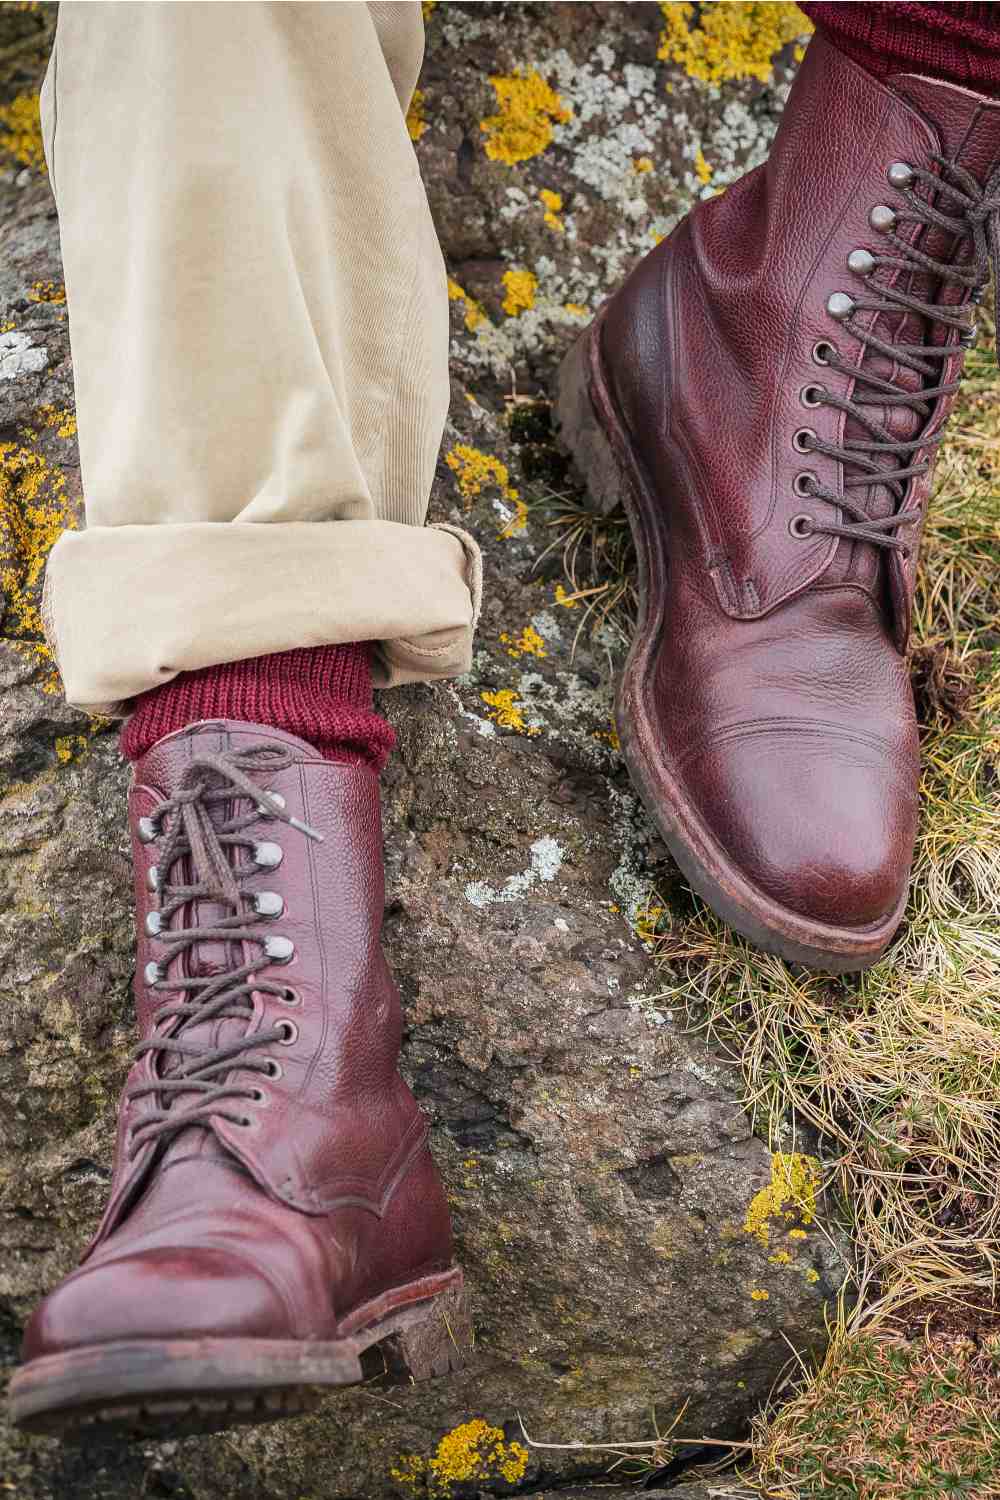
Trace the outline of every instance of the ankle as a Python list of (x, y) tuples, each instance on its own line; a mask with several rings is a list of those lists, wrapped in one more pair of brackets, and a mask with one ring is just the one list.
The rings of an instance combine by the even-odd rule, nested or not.
[(200, 720), (222, 718), (267, 725), (303, 738), (328, 760), (382, 769), (396, 741), (391, 727), (374, 710), (368, 642), (296, 649), (187, 672), (139, 696), (121, 731), (121, 751), (133, 762), (165, 736)]
[(836, 48), (880, 81), (899, 73), (913, 73), (958, 84), (985, 95), (1000, 96), (1000, 48), (997, 44), (996, 6), (984, 3), (906, 3), (864, 5), (853, 3), (804, 3), (801, 7)]

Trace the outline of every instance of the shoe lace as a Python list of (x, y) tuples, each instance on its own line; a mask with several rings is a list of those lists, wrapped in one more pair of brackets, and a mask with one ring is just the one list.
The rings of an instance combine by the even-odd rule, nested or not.
[[(259, 1098), (259, 1088), (241, 1074), (272, 1074), (274, 1065), (254, 1052), (286, 1038), (285, 1022), (215, 1046), (191, 1035), (193, 1028), (209, 1021), (252, 1019), (254, 992), (284, 996), (287, 987), (257, 974), (273, 962), (259, 925), (266, 918), (254, 910), (244, 882), (261, 868), (257, 862), (237, 862), (238, 852), (258, 847), (247, 831), (264, 815), (278, 819), (318, 842), (324, 836), (286, 812), (282, 800), (259, 786), (252, 776), (272, 773), (290, 764), (292, 757), (282, 746), (273, 744), (228, 752), (199, 754), (186, 765), (173, 795), (158, 803), (150, 818), (164, 844), (157, 863), (155, 921), (156, 938), (165, 945), (163, 959), (147, 972), (147, 985), (181, 995), (156, 1010), (151, 1027), (155, 1034), (136, 1047), (135, 1059), (154, 1054), (156, 1081), (129, 1088), (128, 1100), (157, 1095), (158, 1106), (147, 1110), (129, 1138), (129, 1158), (150, 1141), (172, 1138), (192, 1124), (211, 1128), (219, 1117), (241, 1126), (251, 1123), (238, 1101)], [(256, 950), (242, 963), (210, 977), (168, 973), (170, 966), (208, 940), (224, 943), (243, 943)], [(207, 922), (172, 928), (171, 921), (186, 906), (197, 915), (204, 901), (232, 907), (232, 914)], [(190, 881), (170, 878), (182, 861), (189, 861)], [(222, 805), (233, 804), (227, 817)]]
[[(844, 363), (835, 352), (821, 362), (856, 382), (852, 400), (817, 385), (813, 404), (836, 407), (865, 430), (869, 439), (831, 443), (803, 430), (801, 451), (815, 451), (844, 464), (843, 489), (870, 491), (884, 485), (895, 502), (892, 514), (876, 517), (860, 500), (822, 485), (812, 473), (800, 476), (801, 493), (837, 506), (850, 520), (818, 520), (810, 515), (797, 518), (799, 536), (819, 533), (863, 541), (909, 556), (910, 547), (897, 532), (920, 522), (920, 512), (900, 512), (909, 482), (930, 471), (932, 452), (921, 463), (913, 460), (920, 449), (932, 450), (943, 440), (943, 432), (903, 440), (883, 426), (867, 408), (908, 407), (927, 425), (936, 402), (957, 392), (961, 381), (944, 382), (942, 364), (956, 352), (953, 338), (941, 344), (892, 342), (877, 335), (878, 316), (869, 329), (852, 321), (856, 314), (892, 315), (907, 311), (958, 334), (959, 345), (968, 348), (976, 338), (975, 310), (992, 272), (1000, 278), (1000, 168), (994, 171), (984, 186), (968, 170), (941, 156), (933, 157), (941, 175), (920, 167), (910, 167), (910, 185), (896, 185), (908, 208), (895, 213), (893, 227), (884, 232), (897, 254), (863, 254), (865, 277), (882, 268), (905, 272), (919, 270), (970, 291), (973, 309), (926, 300), (899, 286), (878, 286), (878, 295), (851, 297), (835, 292), (827, 307), (861, 346), (859, 364)], [(971, 243), (970, 255), (958, 263), (959, 244), (953, 246), (954, 258), (943, 262), (902, 238), (896, 226), (912, 222)], [(909, 391), (875, 373), (863, 360), (871, 350), (916, 373), (924, 383), (919, 390)], [(931, 190), (934, 202), (921, 198), (915, 189), (921, 182)]]

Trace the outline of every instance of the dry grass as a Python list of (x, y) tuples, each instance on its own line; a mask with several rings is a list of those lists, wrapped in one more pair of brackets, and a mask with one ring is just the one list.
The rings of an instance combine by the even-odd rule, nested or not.
[[(857, 1245), (859, 1298), (821, 1373), (757, 1435), (759, 1460), (769, 1478), (795, 1473), (802, 1487), (767, 1493), (840, 1499), (853, 1496), (1000, 1495), (1000, 1457), (990, 1404), (1000, 1392), (983, 1382), (981, 1364), (927, 1341), (880, 1333), (908, 1306), (996, 1306), (1000, 1247), (1000, 411), (992, 330), (970, 357), (967, 379), (941, 460), (924, 542), (915, 616), (914, 680), (922, 726), (922, 816), (907, 916), (886, 958), (867, 974), (846, 979), (811, 973), (759, 953), (732, 933), (699, 901), (672, 908), (668, 892), (651, 893), (650, 905), (665, 908), (654, 938), (665, 993), (739, 1059), (759, 1125), (773, 1134), (802, 1122), (819, 1131)], [(591, 622), (627, 635), (634, 609), (631, 548), (622, 518), (592, 518), (566, 497), (554, 496), (553, 526), (573, 589), (593, 589)], [(929, 1488), (933, 1464), (967, 1463), (963, 1442), (988, 1476)], [(919, 1437), (919, 1420), (939, 1421), (947, 1410), (941, 1446)], [(914, 1422), (912, 1452), (890, 1435)], [(917, 1410), (913, 1391), (939, 1387), (941, 1392)]]

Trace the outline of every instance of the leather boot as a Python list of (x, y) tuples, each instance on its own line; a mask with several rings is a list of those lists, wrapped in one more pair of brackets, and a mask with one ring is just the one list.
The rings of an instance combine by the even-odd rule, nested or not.
[(135, 993), (141, 1041), (121, 1104), (111, 1196), (102, 1223), (80, 1266), (38, 1307), (25, 1333), (22, 1366), (10, 1387), (13, 1421), (46, 1432), (109, 1426), (142, 1432), (203, 1430), (288, 1415), (314, 1404), (320, 1389), (360, 1380), (362, 1354), (378, 1345), (373, 1368), (420, 1378), (459, 1366), (470, 1338), (444, 1192), (428, 1148), (426, 1121), (397, 1070), (401, 1031), (399, 997), (380, 946), (383, 880), (378, 777), (371, 770), (327, 762), (302, 741), (260, 725), (199, 723), (160, 741), (136, 764), (130, 798), (139, 951)]
[(906, 658), (917, 556), (934, 455), (956, 394), (978, 300), (995, 262), (1000, 208), (1000, 103), (951, 84), (906, 74), (878, 83), (819, 35), (809, 45), (767, 163), (695, 210), (635, 269), (568, 356), (559, 375), (556, 422), (600, 509), (623, 500), (637, 544), (641, 610), (616, 702), (620, 737), (631, 775), (691, 886), (731, 925), (766, 950), (834, 972), (867, 967), (885, 950), (903, 913), (917, 819), (918, 743)]

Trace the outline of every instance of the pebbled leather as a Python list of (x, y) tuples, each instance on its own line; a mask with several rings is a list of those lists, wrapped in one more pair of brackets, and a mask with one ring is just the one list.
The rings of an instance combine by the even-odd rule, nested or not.
[[(276, 891), (284, 898), (285, 912), (264, 927), (294, 941), (294, 959), (260, 972), (294, 992), (296, 1004), (256, 992), (250, 1029), (265, 1030), (282, 1020), (295, 1022), (287, 1041), (265, 1050), (282, 1067), (279, 1078), (252, 1077), (265, 1099), (246, 1103), (247, 1128), (221, 1118), (183, 1130), (165, 1145), (149, 1144), (129, 1158), (128, 1135), (154, 1105), (154, 1095), (122, 1102), (110, 1199), (98, 1233), (78, 1268), (38, 1307), (25, 1333), (24, 1358), (124, 1338), (240, 1337), (332, 1340), (345, 1317), (375, 1296), (452, 1266), (452, 1238), (445, 1195), (427, 1144), (427, 1122), (398, 1071), (401, 1019), (399, 998), (379, 942), (384, 895), (378, 778), (370, 769), (330, 763), (294, 737), (259, 725), (200, 723), (162, 740), (135, 765), (129, 807), (133, 835), (138, 943), (135, 995), (140, 1037), (151, 1035), (156, 1009), (170, 1000), (169, 977), (153, 991), (145, 984), (144, 967), (160, 953), (145, 931), (145, 916), (154, 904), (147, 877), (159, 844), (140, 842), (137, 822), (173, 791), (192, 755), (276, 743), (293, 752), (290, 766), (258, 778), (261, 786), (284, 797), (288, 811), (324, 835), (315, 843), (275, 819), (259, 818), (248, 836), (281, 845), (282, 864), (250, 876), (246, 889)], [(198, 972), (208, 974), (224, 959), (218, 943), (205, 942), (197, 951)], [(129, 1086), (153, 1075), (150, 1053), (131, 1069)], [(246, 1031), (246, 1021), (223, 1020), (210, 1025)]]
[[(697, 815), (737, 872), (783, 911), (851, 933), (877, 927), (900, 909), (908, 881), (917, 820), (918, 742), (906, 658), (917, 548), (908, 561), (858, 540), (820, 534), (793, 536), (791, 522), (811, 507), (792, 487), (800, 470), (843, 492), (839, 461), (792, 446), (797, 429), (810, 428), (833, 446), (845, 441), (845, 414), (831, 406), (805, 407), (801, 392), (817, 383), (850, 400), (855, 381), (815, 363), (814, 346), (831, 340), (846, 362), (858, 362), (860, 345), (825, 309), (831, 292), (863, 290), (846, 259), (855, 248), (886, 251), (868, 216), (878, 203), (903, 207), (885, 178), (891, 162), (931, 166), (935, 152), (954, 158), (982, 183), (1000, 159), (1000, 104), (953, 85), (903, 74), (880, 84), (817, 35), (798, 73), (768, 162), (698, 207), (637, 268), (600, 314), (597, 363), (616, 443), (646, 501), (636, 507), (647, 554), (669, 554), (646, 608), (643, 680), (634, 697), (657, 752), (656, 778)], [(960, 375), (963, 355), (957, 334), (898, 313), (878, 329), (882, 337), (955, 343), (941, 383)], [(875, 408), (875, 416), (903, 438), (935, 433), (947, 419), (954, 397), (941, 397), (927, 419), (902, 406)], [(912, 479), (903, 505), (922, 513), (932, 480)], [(892, 501), (883, 486), (865, 496), (872, 515), (889, 515)], [(927, 296), (926, 275), (882, 269), (874, 279), (907, 274), (916, 295)], [(933, 231), (932, 254), (947, 260), (950, 247)], [(881, 356), (886, 379), (901, 373)], [(964, 300), (950, 284), (941, 300)]]

